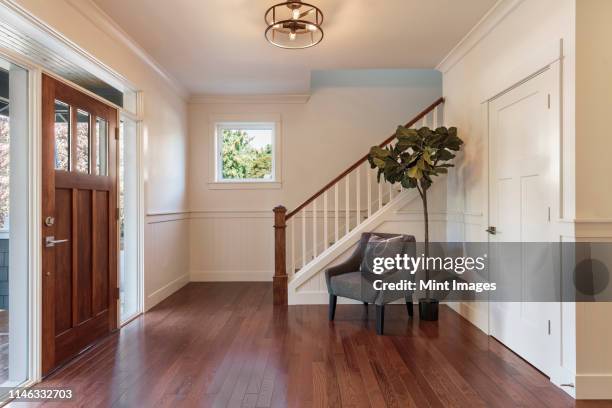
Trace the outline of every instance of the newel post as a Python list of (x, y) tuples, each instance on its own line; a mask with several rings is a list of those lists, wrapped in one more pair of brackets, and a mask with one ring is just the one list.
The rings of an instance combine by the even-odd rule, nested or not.
[(273, 301), (274, 305), (287, 305), (288, 301), (287, 297), (288, 287), (288, 278), (286, 268), (286, 215), (287, 209), (283, 206), (279, 205), (273, 209), (274, 213), (275, 248), (275, 273), (273, 279)]

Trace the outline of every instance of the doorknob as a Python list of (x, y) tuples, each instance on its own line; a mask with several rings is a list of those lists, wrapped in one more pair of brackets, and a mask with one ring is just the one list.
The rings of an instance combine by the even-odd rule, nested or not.
[(486, 229), (486, 233), (487, 232), (492, 235), (496, 235), (497, 231), (496, 232), (496, 227), (494, 226), (490, 226)]
[(67, 239), (55, 240), (55, 237), (53, 236), (47, 236), (45, 239), (45, 246), (48, 248), (56, 246), (54, 245), (57, 244), (64, 243), (70, 241)]

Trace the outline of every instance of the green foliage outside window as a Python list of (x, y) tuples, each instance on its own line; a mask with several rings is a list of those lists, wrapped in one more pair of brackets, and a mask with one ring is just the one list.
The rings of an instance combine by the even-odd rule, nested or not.
[(10, 147), (9, 138), (9, 118), (6, 116), (0, 116), (0, 229), (8, 229), (9, 201), (9, 151)]
[(272, 144), (267, 144), (260, 148), (253, 147), (251, 143), (254, 138), (244, 130), (222, 129), (222, 149), (221, 153), (222, 163), (222, 179), (272, 179)]

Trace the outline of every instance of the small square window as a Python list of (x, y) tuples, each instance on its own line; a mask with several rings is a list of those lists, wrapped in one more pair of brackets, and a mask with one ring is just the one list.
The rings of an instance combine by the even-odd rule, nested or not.
[(215, 127), (216, 139), (216, 169), (215, 182), (238, 183), (276, 182), (276, 123), (236, 123), (217, 123)]

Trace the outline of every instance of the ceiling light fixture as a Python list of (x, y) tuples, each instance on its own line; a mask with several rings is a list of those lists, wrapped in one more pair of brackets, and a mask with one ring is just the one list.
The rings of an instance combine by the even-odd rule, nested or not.
[(298, 0), (293, 0), (274, 5), (267, 10), (265, 14), (265, 19), (267, 26), (265, 33), (266, 40), (277, 47), (288, 49), (302, 49), (311, 47), (321, 42), (323, 38), (324, 34), (321, 28), (323, 20), (323, 14), (321, 10), (315, 6)]

